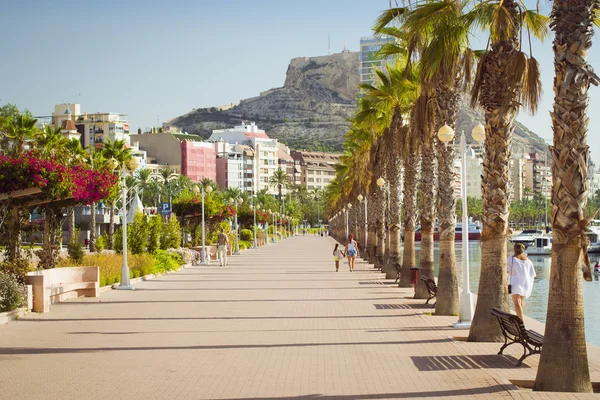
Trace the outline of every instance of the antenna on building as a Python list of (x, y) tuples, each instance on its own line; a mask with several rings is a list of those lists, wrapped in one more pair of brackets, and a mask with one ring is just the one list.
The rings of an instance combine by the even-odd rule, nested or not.
[(73, 97), (63, 104), (68, 104), (74, 99), (82, 95), (80, 94), (82, 93), (79, 93)]
[(331, 55), (330, 37), (330, 33), (328, 31), (328, 55)]

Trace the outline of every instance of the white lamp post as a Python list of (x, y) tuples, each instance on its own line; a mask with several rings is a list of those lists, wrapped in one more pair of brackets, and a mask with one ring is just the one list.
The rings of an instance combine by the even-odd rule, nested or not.
[(257, 234), (256, 215), (256, 195), (253, 195), (253, 204), (252, 206), (254, 215), (254, 219), (253, 238), (253, 249), (254, 249), (258, 248), (257, 243)]
[(347, 238), (351, 232), (350, 229), (350, 209), (352, 208), (352, 204), (350, 203), (348, 203), (347, 208), (346, 223), (348, 227), (348, 233)]
[[(462, 257), (463, 279), (463, 290), (461, 294), (460, 300), (459, 321), (452, 325), (457, 328), (469, 328), (473, 317), (473, 304), (472, 295), (470, 291), (469, 270), (469, 250), (467, 202), (467, 177), (466, 173), (467, 147), (464, 131), (461, 133), (460, 150), (462, 158), (461, 167), (462, 220)], [(454, 137), (454, 130), (446, 124), (438, 130), (438, 137), (443, 143), (448, 144)], [(480, 143), (485, 139), (485, 128), (480, 124), (471, 130), (473, 139)]]
[[(363, 248), (366, 249), (368, 238), (368, 230), (367, 209), (367, 199), (362, 196), (362, 194), (358, 194), (357, 198), (361, 204), (364, 198), (364, 229)], [(364, 251), (363, 253), (364, 255), (368, 252)]]
[(213, 190), (211, 186), (206, 187), (202, 186), (202, 189), (199, 189), (198, 186), (194, 186), (193, 191), (196, 195), (201, 191), (202, 205), (202, 246), (201, 261), (201, 265), (209, 265), (209, 260), (207, 260), (206, 248), (205, 243), (205, 207), (204, 203), (206, 194), (210, 194)]
[(239, 197), (241, 198), (236, 198), (235, 200), (230, 198), (230, 202), (234, 203), (235, 205), (235, 216), (234, 220), (236, 236), (236, 246), (234, 255), (240, 255), (239, 240), (239, 235), (238, 214), (238, 204), (242, 205), (243, 201), (243, 198)]
[[(127, 193), (126, 178), (128, 175), (127, 166), (123, 161), (121, 175), (123, 188), (122, 192), (123, 210), (122, 231), (123, 235), (123, 255), (120, 284), (116, 289), (121, 290), (133, 290), (134, 288), (130, 283), (130, 274), (128, 264), (127, 232)], [(129, 163), (129, 168), (133, 171), (139, 167), (139, 161), (134, 156)], [(115, 159), (112, 164), (118, 164)], [(94, 214), (91, 218), (95, 218)]]

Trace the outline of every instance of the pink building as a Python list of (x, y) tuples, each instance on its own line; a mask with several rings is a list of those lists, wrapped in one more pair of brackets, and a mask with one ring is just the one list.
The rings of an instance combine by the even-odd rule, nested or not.
[(211, 179), (211, 180), (216, 182), (217, 178), (216, 167), (216, 153), (212, 144), (203, 142), (185, 140), (180, 142), (181, 144), (181, 168), (182, 174), (188, 176), (192, 181), (197, 182), (205, 178)]

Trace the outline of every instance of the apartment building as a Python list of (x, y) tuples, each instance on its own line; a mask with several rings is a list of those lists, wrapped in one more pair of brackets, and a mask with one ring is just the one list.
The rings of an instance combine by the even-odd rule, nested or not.
[[(295, 162), (295, 168), (300, 167), (300, 172), (299, 176), (300, 184), (304, 185), (308, 190), (325, 189), (330, 182), (335, 178), (335, 166), (339, 161), (341, 154), (335, 153), (296, 151), (292, 151), (291, 155)], [(294, 175), (296, 180), (298, 174)]]
[(531, 195), (536, 195), (540, 194), (549, 199), (551, 197), (552, 187), (552, 179), (551, 164), (547, 162), (545, 155), (537, 152), (527, 154), (525, 158), (524, 169), (525, 178), (524, 185), (525, 188), (529, 188)]
[(360, 84), (373, 84), (377, 81), (375, 71), (378, 69), (385, 70), (386, 62), (393, 63), (393, 59), (390, 57), (382, 58), (377, 55), (378, 51), (386, 44), (391, 44), (395, 43), (395, 38), (383, 35), (378, 37), (363, 37), (360, 41)]
[(224, 189), (237, 188), (244, 191), (244, 184), (243, 153), (240, 151), (234, 151), (234, 145), (224, 141), (213, 142), (216, 154), (216, 181), (219, 186)]
[[(243, 123), (233, 128), (214, 130), (208, 140), (210, 142), (218, 142), (222, 141), (239, 146), (250, 146), (252, 151), (246, 148), (239, 148), (242, 155), (242, 159), (244, 174), (244, 187), (246, 191), (257, 191), (265, 190), (271, 194), (277, 194), (277, 188), (272, 187), (270, 183), (270, 178), (279, 167), (279, 150), (277, 140), (269, 138), (265, 131), (259, 128), (253, 121), (249, 123)], [(248, 165), (252, 165), (252, 171), (248, 170)], [(248, 179), (251, 179), (252, 184), (248, 186)], [(249, 155), (246, 159), (243, 157), (245, 153)], [(252, 159), (252, 164), (248, 163)]]
[(145, 151), (153, 161), (153, 165), (157, 166), (161, 165), (172, 169), (179, 170), (182, 175), (187, 175), (193, 182), (198, 182), (205, 178), (216, 181), (216, 152), (213, 144), (203, 141), (200, 136), (171, 131), (164, 132), (137, 134), (131, 135), (131, 140), (139, 146), (139, 149)]

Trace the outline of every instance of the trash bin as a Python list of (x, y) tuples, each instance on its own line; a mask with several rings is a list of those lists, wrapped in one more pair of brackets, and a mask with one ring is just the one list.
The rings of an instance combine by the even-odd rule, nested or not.
[(411, 284), (416, 285), (418, 284), (419, 276), (419, 268), (410, 268), (410, 280)]

